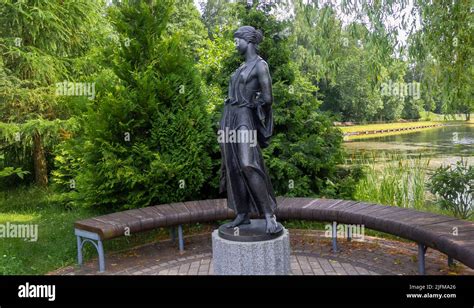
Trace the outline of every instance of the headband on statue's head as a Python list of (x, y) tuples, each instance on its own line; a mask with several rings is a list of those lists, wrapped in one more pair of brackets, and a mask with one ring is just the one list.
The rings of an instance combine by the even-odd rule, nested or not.
[(256, 45), (258, 45), (263, 39), (263, 35), (261, 31), (260, 30), (256, 30), (254, 27), (250, 26), (242, 26), (234, 33), (234, 37), (243, 39), (248, 43), (252, 43)]

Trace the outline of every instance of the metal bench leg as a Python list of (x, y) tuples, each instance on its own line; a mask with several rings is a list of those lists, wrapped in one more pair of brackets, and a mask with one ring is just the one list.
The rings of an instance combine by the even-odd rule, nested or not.
[(90, 242), (96, 249), (98, 253), (99, 257), (99, 271), (104, 273), (105, 269), (105, 257), (103, 245), (102, 241), (99, 235), (95, 233), (90, 232), (78, 229), (75, 229), (75, 236), (76, 234), (78, 249), (77, 247), (78, 257), (78, 262), (81, 266), (83, 262), (83, 258), (82, 249), (86, 242)]
[(80, 236), (77, 236), (77, 253), (78, 263), (81, 267), (83, 263), (82, 246), (82, 241)]
[(334, 221), (332, 225), (332, 248), (334, 253), (336, 253), (338, 252), (337, 243), (337, 222)]
[(349, 241), (349, 243), (352, 239), (352, 225), (349, 225), (348, 228), (347, 237), (347, 241)]
[(418, 261), (419, 273), (420, 275), (424, 275), (426, 274), (425, 269), (425, 255), (427, 248), (428, 247), (424, 245), (419, 243), (418, 246)]
[(178, 235), (179, 245), (179, 249), (181, 252), (184, 251), (184, 245), (183, 234), (182, 225), (179, 225), (178, 228)]
[(448, 267), (451, 267), (455, 265), (455, 261), (452, 257), (448, 256)]
[(97, 247), (99, 258), (99, 270), (100, 272), (104, 272), (105, 270), (105, 259), (103, 247), (103, 244), (101, 240), (98, 240), (98, 247)]

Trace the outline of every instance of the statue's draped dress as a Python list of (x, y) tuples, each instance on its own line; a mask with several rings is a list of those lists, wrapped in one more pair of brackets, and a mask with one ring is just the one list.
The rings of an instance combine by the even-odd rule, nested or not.
[(263, 89), (258, 82), (247, 83), (247, 80), (259, 61), (265, 62), (260, 56), (256, 59), (243, 64), (232, 74), (229, 86), (228, 99), (226, 99), (220, 125), (221, 131), (234, 130), (238, 134), (238, 130), (257, 131), (258, 144), (254, 146), (248, 143), (230, 142), (220, 143), (222, 159), (221, 172), (221, 192), (227, 191), (228, 206), (238, 213), (274, 214), (277, 205), (270, 179), (266, 170), (260, 148), (267, 146), (273, 130), (273, 123), (271, 105), (265, 104), (259, 99), (263, 91), (270, 91), (271, 96), (271, 89)]

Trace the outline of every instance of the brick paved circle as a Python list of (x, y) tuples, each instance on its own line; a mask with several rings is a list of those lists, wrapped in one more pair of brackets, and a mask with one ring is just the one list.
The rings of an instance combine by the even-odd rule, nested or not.
[[(360, 266), (354, 266), (350, 263), (304, 255), (293, 255), (291, 258), (291, 274), (294, 275), (379, 275), (378, 273)], [(171, 265), (164, 267), (150, 268), (138, 274), (155, 275), (213, 275), (213, 269), (211, 257), (211, 254), (206, 254), (176, 265)]]
[[(334, 254), (331, 250), (331, 240), (323, 236), (325, 231), (299, 230), (290, 229), (290, 237), (292, 253), (291, 258), (291, 275), (418, 275), (417, 250), (417, 244), (410, 242), (384, 239), (366, 236), (364, 242), (338, 240), (339, 252)], [(74, 266), (69, 266), (49, 273), (55, 275), (184, 275), (213, 275), (212, 259), (212, 246), (210, 233), (185, 237), (185, 251), (181, 254), (177, 248), (177, 244), (169, 240), (161, 241), (130, 249), (126, 251), (106, 254), (106, 263), (107, 271), (102, 274), (97, 272), (97, 259), (90, 260), (81, 268)], [(446, 256), (436, 250), (428, 249), (426, 256), (426, 271), (428, 275), (445, 275), (449, 274), (464, 275), (474, 275), (474, 271), (460, 264), (453, 268), (448, 268)]]

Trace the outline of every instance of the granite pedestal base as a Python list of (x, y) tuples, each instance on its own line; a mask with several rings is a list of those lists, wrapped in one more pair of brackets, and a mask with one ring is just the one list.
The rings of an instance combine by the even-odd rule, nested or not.
[(224, 239), (219, 235), (219, 231), (215, 230), (212, 234), (213, 264), (214, 274), (219, 275), (288, 275), (290, 272), (290, 252), (289, 233), (287, 229), (283, 229), (280, 235), (272, 239), (257, 241), (240, 241)]

